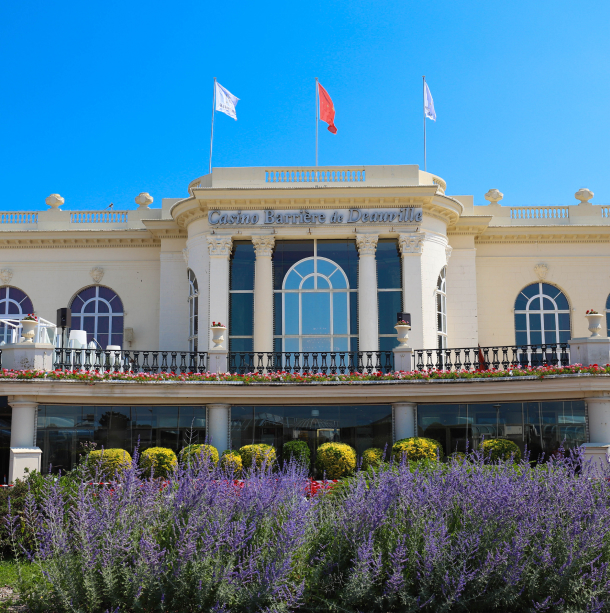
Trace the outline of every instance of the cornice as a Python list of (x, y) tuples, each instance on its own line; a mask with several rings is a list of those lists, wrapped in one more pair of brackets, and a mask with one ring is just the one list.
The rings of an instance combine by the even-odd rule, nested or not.
[(166, 238), (187, 238), (188, 234), (186, 230), (178, 225), (174, 219), (165, 219), (163, 220), (143, 220), (143, 224), (153, 237), (161, 239)]
[(461, 235), (469, 235), (469, 236), (482, 234), (488, 228), (489, 224), (493, 217), (491, 216), (461, 216), (455, 224), (449, 227), (447, 233), (452, 236)]
[(25, 248), (29, 249), (44, 248), (81, 248), (94, 247), (98, 248), (119, 247), (125, 248), (140, 247), (160, 247), (160, 240), (147, 235), (146, 237), (129, 237), (115, 238), (109, 237), (87, 238), (75, 238), (21, 237), (14, 237), (8, 238), (0, 237), (0, 249), (18, 249)]
[(548, 226), (542, 227), (538, 226), (517, 226), (515, 227), (491, 227), (474, 239), (477, 244), (521, 243), (610, 243), (610, 227), (590, 226)]

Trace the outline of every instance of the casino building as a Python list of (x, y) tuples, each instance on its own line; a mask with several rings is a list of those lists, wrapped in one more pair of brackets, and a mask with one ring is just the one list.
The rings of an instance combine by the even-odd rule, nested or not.
[[(0, 213), (0, 334), (3, 368), (93, 367), (82, 356), (88, 347), (114, 368), (247, 372), (283, 369), (334, 372), (381, 369), (475, 368), (481, 354), (488, 365), (610, 362), (606, 316), (599, 337), (590, 342), (586, 310), (610, 312), (610, 207), (592, 204), (593, 192), (580, 188), (574, 206), (510, 206), (496, 188), (483, 195), (488, 204), (475, 206), (473, 196), (448, 195), (446, 181), (413, 165), (303, 168), (218, 168), (190, 183), (186, 199), (164, 198), (157, 209), (148, 193), (138, 195), (136, 210), (80, 211), (55, 193), (47, 198), (46, 211)], [(307, 441), (314, 451), (320, 443), (335, 439), (352, 444), (359, 451), (418, 433), (441, 441), (447, 453), (477, 446), (483, 437), (508, 437), (534, 453), (551, 452), (561, 443), (599, 447), (610, 443), (610, 379), (603, 377), (568, 376), (517, 380), (506, 377), (492, 380), (298, 384), (151, 383), (0, 380), (0, 477), (10, 481), (28, 467), (57, 471), (72, 468), (82, 442), (93, 441), (106, 447), (165, 446), (178, 450), (189, 441), (209, 439), (221, 450), (257, 441), (280, 446), (297, 437)], [(22, 342), (19, 320), (32, 311), (48, 323), (37, 327), (33, 343)], [(397, 351), (397, 316), (410, 317), (409, 352)], [(71, 351), (60, 351), (56, 312), (69, 307), (72, 317), (64, 338)]]

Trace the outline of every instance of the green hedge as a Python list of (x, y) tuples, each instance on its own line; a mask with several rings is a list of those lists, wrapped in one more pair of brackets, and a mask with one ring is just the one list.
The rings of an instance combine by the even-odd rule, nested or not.
[(509, 460), (512, 455), (515, 462), (519, 462), (521, 459), (521, 452), (517, 444), (510, 440), (506, 439), (489, 439), (483, 441), (480, 446), (480, 449), (483, 453), (486, 459), (490, 459), (492, 461), (505, 460)]
[(241, 478), (243, 466), (241, 454), (238, 451), (226, 450), (222, 454), (220, 460), (220, 466), (235, 478)]
[(131, 466), (132, 461), (132, 457), (126, 450), (115, 448), (109, 448), (111, 449), (94, 450), (90, 452), (87, 457), (87, 461), (90, 467), (94, 470), (99, 467), (104, 478), (113, 478), (117, 472), (121, 472)]
[(252, 467), (254, 461), (256, 468), (261, 468), (264, 463), (267, 467), (271, 467), (276, 462), (276, 451), (273, 446), (265, 444), (256, 444), (252, 445), (247, 445), (240, 448), (239, 452), (241, 456), (243, 468), (247, 469)]
[(443, 450), (441, 444), (436, 440), (423, 437), (409, 437), (395, 442), (392, 448), (392, 457), (395, 462), (400, 462), (406, 456), (407, 461), (413, 461), (417, 462), (423, 460), (435, 461), (443, 459)]
[(287, 463), (293, 460), (297, 463), (309, 467), (310, 463), (310, 451), (309, 447), (305, 441), (297, 440), (287, 442), (283, 445), (282, 452), (283, 461)]
[(341, 443), (330, 442), (322, 445), (317, 449), (316, 467), (320, 474), (325, 474), (327, 479), (337, 479), (352, 474), (356, 468), (356, 452), (354, 448), (349, 445)]
[(370, 468), (378, 468), (383, 462), (384, 450), (380, 448), (373, 447), (365, 450), (362, 457), (362, 470), (367, 470)]
[(152, 469), (154, 478), (165, 478), (171, 473), (177, 464), (177, 458), (175, 452), (169, 448), (157, 447), (152, 447), (144, 451), (140, 458), (140, 465), (144, 472), (145, 477), (149, 475)]
[(192, 444), (183, 448), (180, 452), (180, 460), (182, 464), (192, 465), (199, 461), (206, 461), (208, 460), (214, 465), (218, 464), (219, 458), (218, 450), (213, 445), (199, 444)]

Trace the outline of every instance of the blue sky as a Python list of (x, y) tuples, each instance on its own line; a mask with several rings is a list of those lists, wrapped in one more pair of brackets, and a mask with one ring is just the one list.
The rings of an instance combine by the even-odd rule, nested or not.
[(141, 191), (150, 191), (159, 206), (161, 197), (185, 197), (189, 181), (207, 172), (213, 76), (239, 98), (238, 121), (216, 114), (213, 166), (266, 166), (313, 165), (315, 160), (315, 76), (335, 101), (337, 134), (333, 136), (320, 124), (320, 165), (419, 164), (423, 167), (422, 126), (422, 75), (426, 75), (435, 102), (438, 122), (428, 121), (428, 170), (446, 179), (451, 194), (474, 194), (476, 204), (484, 204), (483, 194), (492, 186), (505, 193), (504, 205), (575, 204), (574, 192), (583, 185), (595, 191), (594, 203), (610, 203), (609, 168), (610, 156), (610, 3), (583, 1), (488, 2), (335, 0), (295, 2), (125, 1), (56, 2), (22, 0), (0, 6), (0, 176), (5, 210), (45, 209), (44, 197), (56, 191), (66, 198), (64, 209), (135, 208), (134, 197)]

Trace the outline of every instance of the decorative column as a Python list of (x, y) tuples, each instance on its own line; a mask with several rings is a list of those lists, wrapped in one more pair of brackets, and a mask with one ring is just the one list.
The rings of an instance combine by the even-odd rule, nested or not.
[(225, 450), (230, 449), (230, 433), (231, 405), (227, 404), (208, 404), (206, 407), (206, 438), (209, 444), (213, 445), (217, 449), (220, 456)]
[(40, 471), (42, 451), (36, 446), (37, 412), (38, 403), (26, 400), (16, 399), (8, 403), (12, 406), (9, 472), (9, 480), (11, 484), (17, 479), (23, 478), (26, 469)]
[[(399, 234), (398, 242), (402, 260), (402, 276), (403, 312), (411, 313), (411, 346), (416, 349), (422, 349), (424, 334), (422, 282), (422, 259), (425, 237), (425, 233), (413, 233), (411, 234)], [(429, 303), (432, 304), (432, 296)]]
[(581, 446), (584, 448), (584, 459), (596, 463), (607, 465), (610, 460), (610, 397), (601, 393), (598, 397), (588, 398), (585, 399), (587, 409), (589, 441)]
[(416, 403), (392, 403), (393, 442), (406, 438), (408, 438), (416, 436), (415, 428), (417, 405)]
[(378, 351), (379, 347), (378, 328), (378, 307), (376, 261), (375, 257), (378, 235), (370, 234), (360, 234), (355, 236), (359, 252), (358, 283), (358, 317), (359, 351)]
[[(224, 338), (228, 338), (229, 316), (229, 259), (232, 249), (232, 237), (226, 237), (212, 236), (207, 238), (210, 261), (210, 294), (209, 326), (214, 322), (219, 322), (227, 327), (227, 333)], [(218, 349), (227, 350), (227, 343), (225, 342)], [(210, 349), (213, 349), (211, 342)]]
[(273, 274), (271, 257), (276, 239), (272, 236), (260, 236), (252, 238), (256, 256), (254, 286), (254, 316), (253, 339), (253, 348), (255, 352), (273, 352)]

